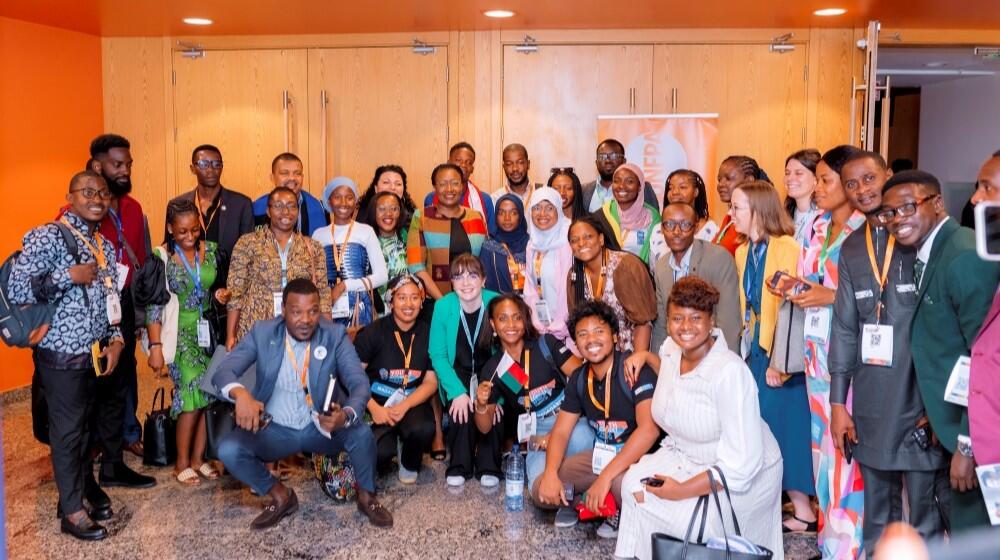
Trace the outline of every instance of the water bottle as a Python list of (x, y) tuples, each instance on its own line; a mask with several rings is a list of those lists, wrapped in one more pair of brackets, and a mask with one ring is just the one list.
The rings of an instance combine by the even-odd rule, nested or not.
[(504, 470), (505, 480), (505, 502), (506, 510), (512, 512), (523, 511), (524, 507), (524, 502), (523, 498), (525, 479), (525, 468), (524, 459), (521, 455), (518, 444), (514, 444)]

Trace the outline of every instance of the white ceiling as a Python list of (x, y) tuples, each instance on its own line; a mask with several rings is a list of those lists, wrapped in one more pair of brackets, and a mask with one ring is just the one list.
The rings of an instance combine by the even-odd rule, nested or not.
[[(902, 70), (936, 72), (953, 72), (957, 71), (994, 72), (1000, 76), (1000, 60), (986, 60), (974, 54), (972, 47), (962, 48), (935, 48), (887, 47), (881, 46), (878, 53), (878, 69), (881, 77), (885, 70)], [(929, 84), (958, 79), (969, 79), (976, 76), (948, 75), (891, 75), (891, 87), (917, 87)]]

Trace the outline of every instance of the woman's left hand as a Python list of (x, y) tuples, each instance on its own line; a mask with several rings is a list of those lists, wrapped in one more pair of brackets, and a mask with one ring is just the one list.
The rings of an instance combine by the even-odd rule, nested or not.
[(662, 486), (656, 487), (645, 485), (646, 492), (650, 493), (659, 498), (666, 500), (677, 500), (681, 499), (681, 493), (682, 485), (676, 480), (670, 477), (664, 475), (656, 474), (654, 478), (664, 481)]
[(630, 387), (634, 386), (641, 370), (647, 363), (646, 356), (649, 353), (644, 351), (640, 351), (632, 354), (622, 363), (626, 381)]
[(780, 387), (784, 384), (783, 374), (774, 368), (769, 366), (766, 371), (765, 378), (766, 384), (770, 387), (775, 388)]
[(789, 295), (788, 300), (797, 305), (803, 308), (822, 307), (833, 305), (837, 291), (808, 280), (801, 280), (810, 286), (810, 288), (797, 295)]
[(341, 281), (331, 286), (331, 298), (334, 302), (340, 298), (344, 294), (346, 290), (346, 282)]
[(602, 476), (598, 476), (594, 483), (590, 486), (586, 492), (585, 506), (594, 513), (598, 513), (603, 505), (607, 495), (610, 491), (611, 481)]

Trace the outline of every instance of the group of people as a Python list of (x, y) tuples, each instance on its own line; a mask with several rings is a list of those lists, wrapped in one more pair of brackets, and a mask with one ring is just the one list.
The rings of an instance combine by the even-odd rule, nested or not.
[[(105, 538), (111, 503), (93, 480), (86, 419), (103, 395), (96, 393), (91, 345), (97, 340), (109, 372), (125, 368), (142, 329), (150, 367), (172, 376), (178, 448), (174, 477), (184, 485), (221, 475), (206, 457), (205, 409), (215, 398), (201, 389), (208, 374), (222, 399), (234, 401), (237, 426), (218, 446), (226, 470), (268, 501), (252, 528), (269, 528), (298, 508), (297, 496), (276, 476), (274, 463), (299, 452), (349, 456), (357, 486), (358, 508), (377, 526), (391, 526), (393, 516), (376, 498), (375, 477), (395, 470), (401, 484), (415, 484), (426, 454), (447, 463), (445, 484), (458, 488), (474, 477), (486, 488), (500, 484), (502, 458), (515, 442), (525, 446), (526, 485), (536, 506), (554, 510), (557, 527), (577, 524), (576, 501), (594, 513), (614, 504), (596, 533), (617, 540), (616, 556), (649, 558), (653, 532), (682, 538), (699, 500), (723, 479), (745, 537), (783, 557), (782, 533), (816, 531), (823, 558), (856, 558), (875, 544), (886, 525), (902, 517), (904, 493), (910, 522), (927, 539), (989, 523), (973, 467), (999, 461), (996, 348), (999, 268), (976, 257), (972, 232), (947, 216), (936, 177), (916, 169), (893, 174), (880, 155), (848, 146), (795, 152), (785, 160), (785, 200), (753, 158), (736, 154), (721, 161), (716, 188), (728, 211), (719, 224), (710, 219), (706, 182), (695, 170), (675, 170), (662, 186), (650, 184), (614, 138), (596, 146), (597, 179), (584, 185), (573, 168), (553, 168), (545, 184), (531, 182), (528, 149), (513, 143), (503, 150), (504, 186), (489, 194), (472, 183), (476, 151), (463, 141), (430, 174), (432, 191), (418, 207), (411, 198), (405, 170), (395, 165), (379, 166), (364, 193), (349, 177), (336, 177), (315, 197), (303, 188), (303, 163), (292, 153), (279, 154), (271, 165), (272, 191), (256, 201), (222, 186), (223, 154), (211, 144), (195, 148), (190, 167), (198, 186), (168, 203), (164, 244), (143, 243), (143, 211), (129, 194), (131, 161), (127, 139), (105, 134), (87, 170), (73, 176), (61, 220), (80, 243), (70, 251), (54, 223), (29, 231), (10, 281), (16, 303), (59, 302), (51, 329), (35, 350), (37, 376), (46, 396), (63, 531), (85, 539)], [(142, 309), (143, 322), (132, 324), (127, 277), (147, 258), (163, 259), (171, 302)], [(1000, 200), (999, 151), (981, 167), (973, 202)], [(965, 376), (970, 385), (967, 407), (944, 397), (951, 375)], [(711, 509), (704, 536), (722, 536), (724, 521)], [(104, 447), (109, 477), (124, 466), (114, 448)], [(211, 370), (218, 345), (229, 354)], [(257, 365), (253, 384), (243, 381), (251, 365)], [(783, 494), (793, 509), (783, 520)]]

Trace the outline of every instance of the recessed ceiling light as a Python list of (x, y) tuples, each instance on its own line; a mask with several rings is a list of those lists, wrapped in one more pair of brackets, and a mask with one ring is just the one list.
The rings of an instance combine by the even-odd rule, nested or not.
[(482, 13), (486, 16), (493, 18), (509, 18), (514, 16), (515, 12), (508, 10), (489, 10)]
[(847, 10), (840, 8), (830, 8), (826, 9), (822, 9), (814, 11), (814, 15), (819, 16), (823, 16), (827, 17), (832, 16), (837, 16), (845, 14)]
[(184, 18), (183, 21), (185, 23), (191, 25), (205, 26), (213, 24), (213, 20), (205, 18), (190, 17), (188, 18)]

